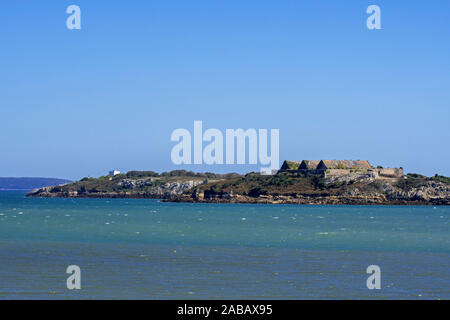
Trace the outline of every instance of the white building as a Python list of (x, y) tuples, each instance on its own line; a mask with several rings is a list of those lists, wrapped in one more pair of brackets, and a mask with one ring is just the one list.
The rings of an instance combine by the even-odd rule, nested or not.
[(120, 174), (121, 172), (117, 170), (112, 170), (114, 171), (109, 171), (109, 175), (114, 176)]

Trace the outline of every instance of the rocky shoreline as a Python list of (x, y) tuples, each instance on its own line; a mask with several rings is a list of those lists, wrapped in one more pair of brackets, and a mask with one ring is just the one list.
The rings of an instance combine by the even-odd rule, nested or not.
[(326, 192), (324, 191), (311, 194), (304, 193), (280, 194), (261, 194), (253, 196), (237, 194), (232, 191), (228, 192), (215, 192), (212, 190), (206, 190), (196, 189), (190, 194), (184, 193), (175, 198), (163, 200), (170, 202), (224, 203), (241, 203), (264, 204), (299, 204), (322, 205), (431, 205), (435, 206), (440, 205), (450, 205), (450, 186), (440, 182), (428, 181), (417, 187), (412, 187), (406, 190), (401, 188), (396, 185), (399, 180), (386, 180), (377, 182), (378, 191), (368, 191), (363, 188), (356, 186), (352, 188), (343, 187), (336, 193)]
[(147, 184), (151, 188), (146, 188), (145, 191), (141, 191), (135, 190), (147, 183), (151, 182), (149, 178), (146, 183), (143, 180), (133, 181), (128, 180), (120, 181), (117, 185), (124, 188), (124, 191), (106, 192), (81, 192), (77, 190), (68, 190), (61, 187), (47, 187), (35, 190), (26, 196), (29, 197), (58, 198), (108, 198), (153, 199), (167, 199), (174, 198), (182, 194), (186, 191), (204, 182), (201, 181), (194, 181), (194, 180), (178, 182), (164, 183), (160, 185), (154, 186)]
[(310, 205), (428, 205), (433, 206), (450, 205), (450, 201), (443, 199), (415, 200), (411, 199), (399, 200), (387, 199), (383, 196), (357, 196), (353, 197), (333, 196), (313, 196), (315, 197), (298, 195), (290, 196), (261, 196), (256, 198), (240, 195), (235, 195), (231, 197), (227, 196), (225, 198), (219, 197), (204, 199), (197, 199), (184, 195), (176, 198), (162, 199), (163, 202), (177, 202), (200, 203), (221, 203), (244, 204), (287, 204)]

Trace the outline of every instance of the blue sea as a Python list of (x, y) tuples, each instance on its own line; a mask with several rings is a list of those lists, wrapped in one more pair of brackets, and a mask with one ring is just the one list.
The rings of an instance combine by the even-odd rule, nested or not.
[[(158, 200), (136, 199), (53, 199), (25, 198), (25, 192), (0, 192), (0, 299), (450, 299), (450, 207), (400, 206), (332, 206), (164, 203)], [(381, 268), (381, 290), (369, 290), (365, 284), (369, 275), (365, 271), (372, 264)], [(81, 290), (68, 290), (66, 284), (69, 275), (65, 271), (70, 264), (81, 268)]]

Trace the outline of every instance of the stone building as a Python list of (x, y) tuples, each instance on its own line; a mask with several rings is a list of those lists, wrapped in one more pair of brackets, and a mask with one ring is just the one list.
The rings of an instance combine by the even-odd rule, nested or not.
[(358, 160), (313, 160), (293, 161), (285, 160), (278, 172), (289, 172), (293, 173), (316, 174), (325, 177), (340, 176), (352, 174), (358, 174), (370, 176), (376, 179), (389, 178), (401, 178), (404, 174), (402, 168), (374, 168), (368, 161)]

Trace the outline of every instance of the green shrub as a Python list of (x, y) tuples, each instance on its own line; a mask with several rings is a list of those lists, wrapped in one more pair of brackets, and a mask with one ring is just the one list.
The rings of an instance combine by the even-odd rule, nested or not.
[(430, 178), (430, 179), (434, 181), (438, 181), (446, 184), (450, 184), (450, 177), (443, 176), (436, 174), (434, 177)]
[(417, 179), (423, 179), (428, 177), (425, 176), (420, 174), (414, 173), (409, 173), (406, 175), (408, 178)]

